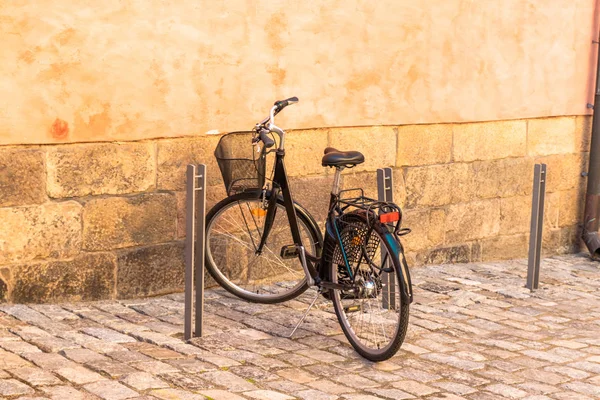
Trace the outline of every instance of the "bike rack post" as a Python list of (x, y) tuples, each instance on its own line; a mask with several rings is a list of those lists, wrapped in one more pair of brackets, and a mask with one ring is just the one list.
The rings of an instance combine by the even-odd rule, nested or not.
[[(378, 201), (393, 202), (393, 179), (392, 168), (381, 168), (377, 170)], [(396, 278), (394, 273), (383, 272), (382, 308), (387, 309), (393, 309), (396, 307), (395, 300), (396, 293), (395, 292), (395, 282)], [(382, 246), (382, 260), (385, 255), (385, 250)], [(388, 267), (390, 261), (388, 260), (385, 267)]]
[(530, 234), (528, 261), (528, 270), (526, 287), (532, 291), (538, 289), (539, 281), (540, 263), (542, 239), (545, 193), (545, 188), (547, 177), (546, 164), (535, 164), (534, 169), (534, 174)]
[[(206, 165), (202, 164), (196, 165), (189, 164), (186, 172), (187, 182), (186, 211), (186, 234), (185, 257), (186, 266), (185, 275), (185, 299), (184, 322), (184, 339), (188, 340), (194, 337), (202, 337), (204, 298), (205, 221), (206, 201)], [(193, 332), (191, 325), (195, 322)], [(194, 305), (194, 293), (195, 295), (195, 308)]]

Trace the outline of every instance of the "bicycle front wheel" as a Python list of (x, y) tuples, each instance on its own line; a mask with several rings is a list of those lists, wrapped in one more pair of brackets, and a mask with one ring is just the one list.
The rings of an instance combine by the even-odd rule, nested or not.
[[(285, 207), (282, 199), (278, 199), (275, 218), (265, 246), (259, 255), (256, 250), (261, 240), (267, 209), (255, 193), (241, 193), (226, 198), (212, 208), (206, 218), (206, 267), (210, 274), (220, 285), (231, 293), (248, 301), (260, 303), (277, 303), (291, 299), (299, 295), (307, 289), (306, 277), (298, 256), (282, 258), (281, 249), (286, 246), (294, 245)], [(311, 254), (319, 254), (321, 245), (318, 233), (304, 213), (296, 212), (303, 246)]]
[(359, 354), (372, 361), (383, 361), (395, 355), (403, 341), (407, 330), (409, 314), (409, 304), (402, 303), (400, 282), (401, 276), (400, 261), (390, 242), (390, 235), (386, 233), (385, 226), (370, 222), (361, 213), (348, 213), (340, 217), (336, 222), (342, 245), (338, 239), (329, 255), (329, 271), (333, 282), (347, 284), (353, 290), (333, 290), (330, 294), (338, 320), (348, 340)]

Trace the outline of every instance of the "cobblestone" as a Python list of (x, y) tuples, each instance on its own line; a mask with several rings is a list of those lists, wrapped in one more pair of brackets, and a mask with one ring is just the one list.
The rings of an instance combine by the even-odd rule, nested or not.
[(101, 328), (86, 328), (81, 331), (95, 337), (103, 341), (113, 343), (126, 343), (137, 342), (134, 338), (109, 329)]
[[(205, 400), (206, 398), (202, 395), (197, 394), (190, 392), (178, 389), (160, 389), (149, 392), (149, 394), (157, 398), (165, 400)], [(219, 400), (216, 397), (215, 400)]]
[(101, 374), (109, 376), (114, 379), (137, 371), (135, 369), (125, 364), (108, 360), (101, 360), (99, 361), (94, 361), (86, 363), (87, 367)]
[(134, 397), (139, 397), (138, 393), (117, 382), (113, 381), (98, 381), (100, 382), (91, 383), (83, 387), (90, 392), (105, 400), (121, 400), (130, 399)]
[(245, 391), (244, 395), (252, 399), (261, 400), (293, 400), (294, 398), (290, 396), (280, 393), (272, 391), (266, 390), (259, 390), (246, 392)]
[(55, 371), (54, 372), (70, 382), (77, 385), (82, 385), (88, 383), (94, 382), (105, 379), (104, 377), (84, 367), (80, 366), (77, 366), (72, 368), (60, 368)]
[(11, 374), (23, 381), (27, 382), (30, 385), (34, 386), (53, 385), (60, 384), (61, 382), (56, 376), (49, 372), (39, 368), (35, 367), (25, 367), (11, 370)]
[(533, 293), (523, 289), (526, 264), (523, 260), (455, 265), (429, 266), (413, 270), (415, 296), (407, 337), (396, 357), (382, 363), (367, 362), (353, 350), (341, 332), (330, 304), (321, 299), (292, 339), (286, 337), (312, 298), (310, 293), (280, 305), (251, 304), (232, 297), (219, 288), (206, 290), (205, 336), (186, 343), (181, 340), (183, 295), (177, 294), (148, 299), (43, 305), (0, 305), (0, 395), (19, 400), (45, 399), (74, 400), (167, 400), (310, 399), (402, 399), (406, 398), (488, 400), (508, 398), (532, 400), (592, 399), (600, 397), (600, 266), (586, 257), (571, 254), (542, 261), (540, 289)]
[(9, 352), (14, 353), (19, 355), (25, 353), (37, 352), (41, 352), (41, 350), (35, 346), (21, 340), (9, 340), (11, 341), (0, 342), (0, 348), (1, 348)]
[(144, 372), (136, 372), (125, 376), (121, 378), (121, 382), (137, 390), (142, 391), (149, 389), (155, 389), (166, 388), (170, 386), (164, 382), (151, 374)]
[(29, 363), (24, 359), (19, 356), (19, 355), (8, 352), (9, 351), (0, 350), (0, 369), (10, 370), (10, 369), (28, 365)]
[(5, 379), (7, 380), (2, 379), (0, 382), (0, 396), (12, 396), (29, 394), (33, 394), (34, 390), (30, 387), (14, 379)]

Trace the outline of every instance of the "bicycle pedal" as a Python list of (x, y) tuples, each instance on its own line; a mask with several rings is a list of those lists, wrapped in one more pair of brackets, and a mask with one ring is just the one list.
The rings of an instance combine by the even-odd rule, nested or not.
[(293, 259), (298, 257), (299, 255), (298, 247), (294, 244), (290, 245), (286, 245), (281, 248), (280, 255), (282, 259)]
[(347, 313), (358, 312), (362, 311), (362, 305), (358, 304), (359, 305), (352, 305), (344, 307), (344, 311)]

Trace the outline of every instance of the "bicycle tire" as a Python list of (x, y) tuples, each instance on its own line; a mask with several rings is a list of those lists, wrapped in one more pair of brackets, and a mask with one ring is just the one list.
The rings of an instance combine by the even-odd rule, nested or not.
[[(403, 342), (407, 331), (409, 316), (409, 304), (403, 302), (400, 295), (401, 269), (400, 261), (389, 240), (395, 240), (391, 235), (386, 234), (387, 228), (376, 221), (371, 234), (377, 235), (380, 245), (384, 247), (391, 261), (388, 265), (392, 268), (397, 285), (392, 289), (388, 287), (388, 293), (395, 293), (395, 313), (385, 311), (385, 306), (375, 309), (376, 304), (383, 304), (383, 288), (376, 297), (376, 301), (372, 301), (374, 293), (368, 294), (366, 288), (364, 294), (345, 294), (338, 290), (330, 291), (329, 296), (332, 300), (337, 317), (344, 333), (350, 343), (359, 354), (370, 361), (383, 361), (394, 356)], [(328, 261), (329, 274), (335, 284), (348, 276), (344, 276), (346, 267), (335, 263), (332, 256)], [(388, 325), (394, 324), (393, 332), (389, 336), (389, 340), (383, 346), (379, 343), (369, 344), (368, 341), (373, 342), (371, 332), (374, 328), (381, 329), (385, 333), (386, 329), (391, 332)], [(343, 217), (353, 224), (363, 225), (366, 229), (369, 225), (366, 217), (358, 213), (348, 213)], [(371, 321), (373, 326), (367, 327), (367, 332), (357, 332), (357, 324), (360, 328)], [(357, 305), (347, 305), (356, 302), (357, 297), (364, 302)], [(365, 316), (368, 312), (364, 310), (371, 311), (368, 322)], [(374, 282), (376, 278), (369, 278), (369, 282)], [(334, 247), (340, 248), (339, 240)], [(369, 302), (368, 308), (364, 304), (365, 300)], [(371, 241), (370, 237), (364, 240)], [(355, 319), (356, 324), (350, 321)], [(374, 319), (370, 315), (375, 315)]]
[[(241, 240), (230, 233), (216, 233), (216, 224), (223, 213), (237, 205), (240, 209), (239, 216), (244, 217), (245, 211), (242, 205), (256, 204), (261, 202), (259, 196), (254, 192), (246, 192), (230, 196), (217, 203), (208, 213), (206, 219), (206, 267), (208, 271), (218, 284), (232, 294), (247, 301), (266, 304), (278, 303), (292, 299), (301, 294), (308, 288), (304, 271), (298, 258), (285, 260), (278, 256), (280, 248), (269, 249), (265, 246), (268, 251), (260, 255), (253, 254), (254, 249), (247, 244), (239, 246)], [(257, 271), (268, 264), (270, 269), (276, 274), (281, 272), (274, 269), (280, 267), (286, 272), (286, 276), (293, 274), (291, 281), (276, 281), (268, 286), (266, 280), (270, 277), (265, 277), (255, 283), (247, 277), (251, 275), (248, 271), (240, 271), (240, 277), (235, 277), (235, 271), (230, 271), (228, 266), (224, 265), (228, 257), (219, 257), (219, 263), (215, 260), (218, 247), (215, 243), (215, 236), (220, 234), (223, 239), (231, 238), (229, 245), (225, 245), (223, 251), (235, 251), (229, 247), (238, 245), (236, 251), (244, 254), (233, 254), (231, 258), (243, 261), (244, 256), (251, 260), (252, 255), (257, 257), (251, 261), (253, 268), (258, 264)], [(298, 222), (306, 251), (316, 255), (320, 255), (322, 244), (321, 234), (309, 213), (297, 203), (295, 205)], [(293, 244), (283, 200), (280, 196), (277, 200), (278, 211), (275, 218), (282, 218), (281, 226), (288, 226), (289, 238), (282, 231), (276, 232), (276, 226), (272, 227), (267, 244), (272, 239), (286, 245)], [(257, 232), (252, 232), (246, 223), (249, 232), (241, 234), (255, 241), (260, 240), (260, 229), (254, 220)], [(265, 261), (255, 261), (264, 255)], [(245, 272), (247, 282), (241, 277)], [(278, 238), (279, 234), (283, 234), (283, 238)], [(310, 239), (310, 243), (305, 243), (306, 239)], [(245, 268), (250, 269), (250, 262)], [(276, 280), (278, 275), (271, 277)]]

